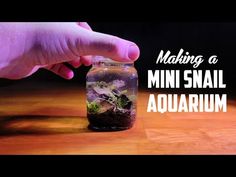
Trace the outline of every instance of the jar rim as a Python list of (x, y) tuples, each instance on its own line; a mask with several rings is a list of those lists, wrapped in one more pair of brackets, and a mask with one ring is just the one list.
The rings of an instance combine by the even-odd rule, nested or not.
[(135, 63), (131, 61), (129, 62), (121, 62), (113, 60), (111, 58), (100, 56), (93, 56), (92, 59), (93, 64), (106, 64), (110, 65), (108, 64), (115, 65), (132, 65)]

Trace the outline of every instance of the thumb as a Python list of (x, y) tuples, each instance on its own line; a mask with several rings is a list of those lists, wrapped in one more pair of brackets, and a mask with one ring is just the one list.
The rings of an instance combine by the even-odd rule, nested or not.
[(117, 61), (124, 62), (131, 62), (137, 60), (140, 54), (140, 51), (138, 47), (135, 43), (122, 39), (118, 37), (106, 34), (104, 34), (87, 30), (86, 33), (88, 34), (80, 36), (79, 35), (80, 39), (77, 48), (78, 48), (80, 55), (99, 55), (110, 58)]

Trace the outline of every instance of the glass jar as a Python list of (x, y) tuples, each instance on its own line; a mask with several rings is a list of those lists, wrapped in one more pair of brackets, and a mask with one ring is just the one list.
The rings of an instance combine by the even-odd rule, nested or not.
[(138, 75), (133, 63), (124, 63), (116, 62), (110, 59), (98, 56), (93, 58), (93, 65), (87, 74), (86, 80), (87, 98), (87, 116), (89, 123), (88, 128), (93, 130), (100, 131), (115, 131), (128, 129), (132, 127), (135, 121), (136, 117), (137, 98), (138, 82)]

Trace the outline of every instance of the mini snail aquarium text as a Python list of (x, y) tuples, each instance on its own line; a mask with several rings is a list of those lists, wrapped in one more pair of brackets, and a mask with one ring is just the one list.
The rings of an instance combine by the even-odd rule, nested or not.
[[(207, 60), (201, 55), (194, 56), (189, 54), (189, 52), (185, 52), (182, 48), (177, 55), (171, 55), (171, 51), (167, 51), (165, 55), (163, 50), (161, 50), (155, 64), (161, 63), (166, 65), (171, 64), (191, 64), (193, 68), (192, 70), (186, 70), (182, 71), (183, 73), (179, 70), (148, 70), (148, 88), (164, 88), (168, 89), (170, 88), (179, 89), (181, 84), (180, 81), (183, 80), (184, 84), (182, 84), (184, 89), (215, 89), (222, 89), (226, 88), (223, 78), (223, 70), (197, 70), (198, 66), (203, 62), (207, 62), (211, 65), (215, 65), (219, 62), (216, 54), (211, 56)], [(182, 95), (174, 94), (157, 94), (156, 96), (152, 92), (149, 96), (148, 101), (147, 112), (158, 112), (162, 113), (167, 112), (227, 112), (227, 94), (219, 94), (215, 93), (209, 94), (180, 94)], [(184, 79), (180, 79), (180, 75), (182, 75)]]

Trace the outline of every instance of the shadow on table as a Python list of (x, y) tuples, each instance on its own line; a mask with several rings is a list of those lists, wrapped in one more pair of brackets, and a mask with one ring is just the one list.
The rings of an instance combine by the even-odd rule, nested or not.
[(36, 135), (49, 134), (70, 133), (79, 133), (90, 132), (87, 127), (88, 125), (87, 118), (85, 117), (69, 116), (37, 116), (21, 115), (19, 116), (0, 116), (0, 136), (20, 135), (25, 134), (32, 134)]

